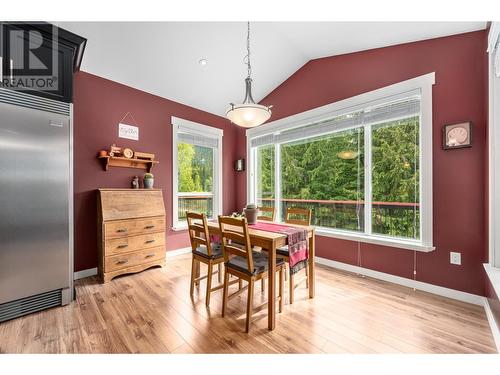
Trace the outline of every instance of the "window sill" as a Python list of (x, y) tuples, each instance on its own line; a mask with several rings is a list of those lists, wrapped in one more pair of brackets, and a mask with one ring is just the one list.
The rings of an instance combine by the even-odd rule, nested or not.
[(323, 228), (318, 228), (315, 230), (316, 235), (347, 240), (386, 246), (402, 249), (424, 252), (430, 252), (435, 250), (435, 247), (431, 246), (427, 246), (415, 241), (409, 241), (378, 236), (369, 236), (361, 234), (351, 233), (344, 231), (336, 231)]
[(184, 231), (188, 229), (188, 228), (187, 224), (183, 223), (185, 224), (180, 224), (172, 227), (171, 229), (174, 231)]
[(492, 266), (489, 264), (485, 263), (483, 265), (485, 269), (487, 275), (490, 281), (497, 296), (500, 298), (500, 268)]

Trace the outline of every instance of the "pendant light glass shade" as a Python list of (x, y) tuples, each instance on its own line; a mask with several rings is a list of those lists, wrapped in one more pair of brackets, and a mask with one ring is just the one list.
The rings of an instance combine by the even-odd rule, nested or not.
[(242, 104), (236, 104), (230, 103), (230, 107), (226, 111), (226, 115), (231, 122), (239, 126), (247, 128), (255, 127), (264, 123), (270, 118), (272, 113), (271, 110), (272, 106), (267, 106), (256, 104), (253, 99), (251, 89), (252, 82), (251, 75), (250, 52), (250, 25), (248, 22), (247, 47), (247, 52), (246, 61), (248, 69), (248, 75), (245, 80), (246, 88), (246, 93), (245, 98)]
[(227, 111), (226, 115), (232, 123), (243, 127), (248, 128), (254, 127), (262, 124), (268, 120), (271, 116), (271, 112), (269, 108), (265, 106), (252, 103), (247, 104), (232, 105)]

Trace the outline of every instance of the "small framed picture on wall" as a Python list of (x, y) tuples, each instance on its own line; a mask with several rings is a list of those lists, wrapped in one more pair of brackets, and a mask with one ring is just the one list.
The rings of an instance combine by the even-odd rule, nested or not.
[(472, 122), (463, 122), (454, 124), (444, 125), (443, 130), (443, 149), (447, 150), (467, 147), (471, 147), (472, 126)]

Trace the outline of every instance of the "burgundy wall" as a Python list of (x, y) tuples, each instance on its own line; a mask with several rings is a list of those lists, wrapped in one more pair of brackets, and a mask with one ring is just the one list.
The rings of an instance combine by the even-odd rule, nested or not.
[[(160, 163), (151, 170), (155, 176), (155, 187), (162, 188), (167, 216), (167, 229), (172, 228), (172, 131), (170, 119), (174, 116), (224, 129), (223, 146), (223, 176), (224, 186), (235, 186), (235, 176), (233, 169), (236, 147), (236, 128), (226, 120), (220, 117), (83, 72), (75, 75), (74, 100), (74, 189), (75, 271), (97, 267), (96, 206), (96, 189), (100, 187), (130, 187), (130, 180), (135, 175), (141, 176), (144, 171), (124, 168), (111, 168), (106, 173), (96, 155), (100, 149), (108, 149), (111, 144), (129, 147), (135, 150), (155, 153)], [(118, 138), (118, 123), (127, 112), (131, 112), (138, 124), (140, 136), (139, 141), (135, 141)], [(167, 250), (189, 246), (189, 240), (186, 232), (174, 232), (167, 230)], [(224, 192), (223, 207), (225, 212), (232, 212), (235, 208), (235, 190), (227, 188)]]
[[(236, 172), (236, 191), (238, 192), (236, 196), (236, 210), (240, 212), (245, 207), (247, 203), (246, 190), (246, 172)], [(237, 136), (236, 143), (237, 147), (236, 156), (237, 159), (247, 159), (246, 150), (246, 129), (239, 127), (236, 128)]]
[[(307, 63), (265, 98), (260, 104), (274, 105), (272, 121), (434, 71), (437, 81), (433, 88), (433, 139), (434, 243), (436, 250), (430, 253), (416, 253), (417, 280), (480, 295), (485, 295), (485, 278), (482, 264), (487, 260), (486, 251), (485, 180), (486, 117), (484, 107), (487, 100), (485, 86), (486, 52), (485, 31), (476, 32), (313, 60)], [(413, 279), (413, 251), (361, 243), (361, 266), (371, 269)], [(317, 256), (357, 265), (359, 245), (355, 242), (323, 237), (317, 237)], [(445, 151), (441, 149), (441, 133), (443, 124), (472, 120), (473, 124), (473, 148)], [(237, 201), (240, 206), (246, 195), (246, 177), (237, 177), (239, 191)], [(449, 251), (458, 251), (462, 253), (462, 266), (450, 265)], [(239, 148), (245, 145), (239, 132)]]

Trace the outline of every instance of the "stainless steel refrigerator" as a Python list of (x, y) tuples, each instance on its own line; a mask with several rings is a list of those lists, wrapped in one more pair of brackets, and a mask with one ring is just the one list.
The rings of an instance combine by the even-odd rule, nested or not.
[(67, 304), (73, 299), (73, 274), (72, 143), (72, 104), (48, 99), (0, 88), (0, 322), (50, 307)]

